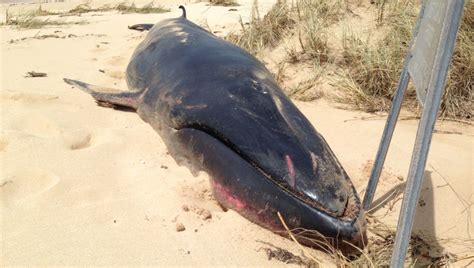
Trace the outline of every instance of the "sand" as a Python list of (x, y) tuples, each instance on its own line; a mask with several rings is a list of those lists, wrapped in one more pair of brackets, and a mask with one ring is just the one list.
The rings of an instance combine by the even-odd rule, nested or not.
[[(179, 15), (178, 1), (168, 1), (163, 4), (172, 8), (170, 13), (148, 15), (108, 13), (90, 13), (77, 17), (67, 17), (67, 21), (87, 21), (81, 25), (50, 26), (33, 30), (23, 30), (1, 26), (1, 80), (0, 103), (1, 111), (0, 166), (1, 265), (196, 265), (201, 266), (220, 265), (283, 266), (283, 262), (268, 259), (264, 249), (269, 243), (299, 255), (301, 251), (296, 244), (250, 222), (233, 211), (223, 211), (211, 195), (207, 175), (203, 173), (194, 178), (186, 168), (178, 166), (169, 155), (160, 137), (133, 112), (118, 111), (97, 106), (90, 96), (64, 83), (62, 77), (78, 79), (97, 85), (126, 89), (124, 70), (133, 50), (146, 34), (128, 30), (127, 25), (145, 22), (154, 22)], [(474, 158), (474, 128), (470, 125), (440, 121), (436, 126), (414, 229), (425, 237), (436, 237), (440, 239), (437, 246), (445, 251), (462, 255), (473, 251), (461, 242), (474, 237), (472, 221)], [(329, 100), (323, 99), (309, 103), (295, 103), (328, 142), (348, 173), (362, 197), (386, 118), (340, 108)], [(417, 119), (399, 121), (377, 193), (376, 199), (405, 181), (417, 127)], [(237, 11), (229, 11), (229, 7), (210, 7), (203, 3), (186, 3), (189, 19), (207, 26), (221, 36), (239, 27), (239, 14), (247, 21), (252, 1), (241, 1)], [(387, 225), (396, 226), (400, 202), (392, 202), (374, 212)], [(82, 2), (43, 4), (43, 8), (57, 9), (73, 7)], [(47, 72), (47, 78), (25, 78), (28, 71)], [(329, 266), (332, 261), (318, 250), (308, 250)], [(263, 15), (272, 4), (266, 2), (259, 8)], [(41, 35), (56, 35), (60, 38), (38, 39)], [(31, 9), (33, 5), (22, 5), (21, 9)], [(186, 230), (177, 231), (177, 225), (182, 225)], [(104, 2), (94, 2), (98, 6)]]

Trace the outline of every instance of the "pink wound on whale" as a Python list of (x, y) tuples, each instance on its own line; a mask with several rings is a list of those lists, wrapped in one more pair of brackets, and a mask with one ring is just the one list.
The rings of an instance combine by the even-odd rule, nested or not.
[(289, 183), (291, 187), (295, 187), (296, 183), (296, 176), (293, 163), (289, 155), (285, 155), (285, 158), (287, 166), (289, 179)]
[(224, 201), (228, 204), (232, 206), (237, 210), (241, 210), (246, 207), (245, 203), (233, 196), (231, 192), (222, 185), (213, 180), (211, 180), (211, 182), (215, 192), (220, 196), (225, 199)]

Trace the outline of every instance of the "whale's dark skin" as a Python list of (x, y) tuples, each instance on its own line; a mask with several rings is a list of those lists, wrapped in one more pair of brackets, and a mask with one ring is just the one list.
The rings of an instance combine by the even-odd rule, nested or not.
[(294, 229), (302, 243), (311, 244), (304, 236), (315, 238), (307, 232), (300, 233), (304, 229), (317, 231), (338, 247), (344, 248), (342, 240), (362, 248), (365, 240), (365, 219), (358, 196), (349, 178), (324, 139), (282, 91), (264, 65), (244, 50), (215, 36), (188, 20), (184, 14), (180, 18), (165, 20), (155, 25), (147, 24), (136, 25), (129, 28), (149, 31), (146, 37), (136, 49), (127, 68), (126, 75), (129, 92), (107, 93), (101, 88), (75, 80), (65, 79), (67, 83), (74, 85), (91, 94), (99, 104), (134, 108), (142, 119), (150, 124), (164, 140), (171, 154), (178, 163), (186, 163), (193, 172), (202, 170), (209, 174), (214, 196), (223, 206), (234, 210), (250, 220), (275, 232), (285, 235), (285, 231), (277, 215), (279, 211), (290, 229)]

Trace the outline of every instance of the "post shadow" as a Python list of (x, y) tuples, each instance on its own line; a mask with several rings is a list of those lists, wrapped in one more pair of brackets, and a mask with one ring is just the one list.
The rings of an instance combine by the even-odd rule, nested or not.
[[(406, 257), (411, 259), (413, 267), (418, 267), (437, 266), (442, 259), (444, 250), (436, 238), (435, 214), (434, 205), (433, 183), (430, 171), (425, 171), (420, 197), (418, 202), (414, 219), (412, 235), (410, 241), (411, 255)], [(396, 185), (374, 201), (372, 203), (368, 213), (373, 214), (384, 207), (390, 202), (398, 198), (402, 197), (406, 186), (406, 182), (403, 182)]]
[(420, 195), (415, 214), (410, 244), (412, 249), (411, 254), (412, 261), (416, 267), (437, 266), (437, 262), (443, 258), (443, 254), (444, 248), (440, 245), (436, 236), (435, 212), (434, 205), (435, 205), (434, 198), (434, 188), (430, 171), (424, 171), (424, 178)]

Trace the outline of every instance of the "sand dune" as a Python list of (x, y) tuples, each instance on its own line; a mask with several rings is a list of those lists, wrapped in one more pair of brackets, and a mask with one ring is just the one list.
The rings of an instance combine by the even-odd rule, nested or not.
[[(123, 72), (133, 50), (146, 34), (127, 30), (127, 26), (135, 23), (152, 22), (180, 15), (176, 1), (166, 1), (165, 5), (172, 9), (169, 13), (147, 15), (106, 13), (95, 16), (92, 12), (70, 20), (85, 20), (89, 24), (57, 26), (33, 30), (20, 30), (10, 27), (1, 26), (1, 80), (0, 103), (1, 108), (0, 167), (1, 265), (236, 265), (273, 266), (285, 264), (274, 259), (268, 260), (264, 249), (269, 243), (299, 255), (301, 251), (294, 243), (251, 223), (233, 211), (223, 211), (211, 195), (207, 175), (192, 176), (188, 169), (178, 166), (168, 153), (160, 137), (134, 113), (98, 107), (90, 96), (64, 83), (62, 77), (76, 78), (94, 84), (127, 90)], [(439, 248), (460, 254), (473, 249), (455, 242), (472, 238), (474, 234), (471, 217), (474, 199), (473, 191), (474, 157), (474, 130), (473, 126), (440, 121), (434, 136), (414, 229), (427, 237), (450, 238), (450, 241), (440, 240)], [(363, 193), (385, 121), (385, 117), (375, 118), (369, 114), (339, 109), (326, 99), (310, 103), (295, 103), (324, 136), (351, 177), (359, 193)], [(417, 120), (399, 121), (376, 199), (405, 181), (417, 126)], [(189, 19), (202, 24), (206, 22), (220, 36), (239, 27), (238, 13), (247, 21), (252, 1), (242, 1), (236, 12), (224, 7), (210, 7), (203, 3), (187, 3)], [(375, 212), (386, 225), (396, 226), (400, 202), (393, 202), (393, 207), (385, 206)], [(28, 71), (46, 72), (49, 76), (42, 78), (24, 78)], [(52, 9), (76, 6), (78, 2), (50, 3)], [(329, 265), (331, 259), (318, 251), (309, 251)], [(265, 13), (272, 3), (264, 3), (260, 10)], [(180, 223), (186, 228), (177, 233), (176, 226)], [(42, 35), (57, 35), (61, 37), (38, 38)]]

